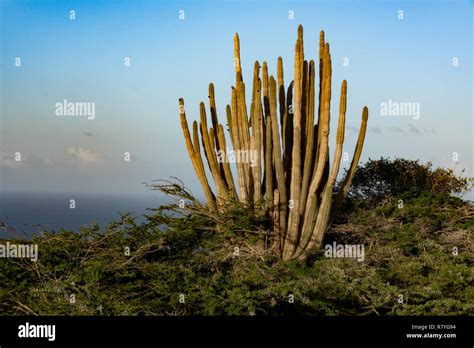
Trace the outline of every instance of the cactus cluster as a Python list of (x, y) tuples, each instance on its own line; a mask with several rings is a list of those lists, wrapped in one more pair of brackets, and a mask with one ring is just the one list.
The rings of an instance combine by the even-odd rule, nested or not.
[[(297, 259), (304, 260), (321, 245), (323, 236), (329, 225), (335, 210), (346, 194), (361, 155), (367, 125), (368, 109), (364, 106), (358, 140), (350, 167), (337, 195), (333, 198), (333, 188), (339, 169), (342, 153), (345, 126), (347, 85), (346, 81), (342, 81), (339, 109), (339, 115), (333, 163), (330, 167), (329, 147), (331, 84), (331, 58), (329, 44), (325, 42), (324, 31), (320, 34), (319, 57), (319, 102), (315, 124), (315, 78), (316, 74), (314, 60), (305, 60), (303, 44), (303, 29), (300, 24), (295, 48), (294, 79), (285, 89), (282, 58), (278, 57), (277, 70), (277, 79), (269, 75), (266, 61), (260, 66), (258, 61), (254, 64), (252, 96), (249, 114), (246, 102), (246, 87), (243, 79), (240, 55), (240, 41), (237, 33), (234, 38), (234, 60), (236, 81), (231, 93), (231, 103), (226, 108), (227, 125), (234, 153), (244, 153), (235, 161), (238, 186), (234, 183), (233, 172), (227, 157), (229, 147), (226, 142), (224, 127), (218, 120), (213, 83), (209, 84), (209, 103), (212, 126), (208, 127), (205, 103), (200, 102), (200, 124), (194, 120), (191, 137), (186, 117), (183, 98), (179, 100), (181, 123), (188, 151), (198, 178), (203, 188), (208, 206), (217, 212), (224, 202), (238, 200), (255, 210), (255, 214), (269, 215), (273, 222), (273, 234), (270, 246), (285, 260)], [(216, 195), (209, 184), (201, 151), (200, 138), (205, 157), (216, 188)], [(251, 163), (248, 154), (253, 155), (255, 161)]]

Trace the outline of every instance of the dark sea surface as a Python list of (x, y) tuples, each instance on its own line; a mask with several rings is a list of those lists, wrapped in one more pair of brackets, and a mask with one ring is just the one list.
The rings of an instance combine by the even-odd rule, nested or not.
[[(120, 220), (120, 213), (130, 212), (138, 217), (137, 221), (144, 221), (143, 213), (152, 214), (145, 209), (160, 206), (157, 194), (149, 193), (141, 195), (114, 195), (57, 193), (0, 192), (0, 225), (7, 225), (15, 229), (16, 233), (21, 236), (31, 237), (32, 233), (39, 232), (40, 228), (51, 230), (56, 230), (62, 228), (78, 231), (80, 226), (90, 226), (93, 221), (97, 221), (102, 229), (113, 220)], [(12, 235), (1, 227), (0, 232), (0, 238), (8, 238)], [(75, 199), (76, 209), (70, 209), (70, 199)]]

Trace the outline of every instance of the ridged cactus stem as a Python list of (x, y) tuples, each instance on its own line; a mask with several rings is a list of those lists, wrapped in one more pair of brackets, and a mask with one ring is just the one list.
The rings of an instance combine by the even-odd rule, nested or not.
[(275, 210), (278, 210), (280, 244), (279, 250), (281, 251), (281, 246), (283, 245), (286, 234), (286, 213), (287, 199), (285, 178), (282, 158), (282, 154), (280, 140), (280, 134), (278, 125), (277, 108), (276, 82), (271, 75), (269, 84), (270, 86), (270, 110), (272, 130), (272, 139), (274, 170), (276, 176), (277, 186), (278, 198), (278, 202), (275, 197), (274, 200), (278, 204), (275, 204)]
[(262, 79), (263, 87), (262, 85), (263, 91), (263, 96), (264, 104), (263, 102), (264, 109), (264, 113), (265, 119), (270, 114), (269, 95), (269, 82), (268, 67), (266, 62), (264, 61), (262, 65)]
[[(210, 110), (212, 126), (216, 130), (218, 126), (218, 120), (216, 108), (215, 96), (214, 87), (213, 83), (209, 83), (209, 98)], [(217, 137), (213, 139), (211, 139), (215, 144), (217, 150), (220, 150), (219, 143)], [(221, 170), (223, 170), (222, 166), (221, 165)]]
[(272, 157), (273, 159), (272, 150), (272, 121), (270, 116), (265, 118), (266, 124), (266, 135), (265, 139), (266, 143), (265, 150), (265, 188), (266, 198), (265, 196), (267, 211), (270, 211), (273, 206), (273, 170)]
[(228, 103), (226, 106), (226, 112), (227, 128), (231, 139), (232, 145), (234, 142), (234, 135), (232, 127), (232, 116), (231, 107)]
[(236, 74), (236, 85), (238, 84), (237, 83), (243, 80), (241, 65), (240, 54), (240, 41), (239, 37), (237, 33), (235, 33), (234, 38), (234, 63)]
[(181, 124), (188, 152), (190, 157), (197, 176), (200, 183), (203, 189), (206, 199), (208, 205), (214, 210), (216, 209), (216, 201), (208, 182), (205, 172), (200, 151), (199, 140), (197, 136), (197, 123), (195, 120), (193, 124), (194, 134), (194, 145), (191, 139), (185, 112), (184, 106), (184, 102), (183, 98), (180, 98), (179, 101)]
[(332, 186), (335, 182), (338, 172), (339, 172), (340, 162), (342, 155), (343, 146), (345, 134), (346, 107), (347, 103), (347, 84), (346, 80), (343, 80), (341, 86), (338, 126), (336, 136), (336, 144), (332, 169), (331, 173), (328, 180), (328, 184)]
[(319, 54), (319, 94), (318, 98), (319, 102), (318, 109), (318, 121), (317, 119), (318, 132), (316, 133), (315, 150), (315, 163), (319, 155), (319, 150), (321, 138), (321, 127), (318, 126), (321, 124), (322, 110), (322, 102), (323, 80), (324, 54), (325, 44), (325, 40), (324, 31), (320, 31)]
[[(237, 150), (243, 151), (248, 154), (250, 149), (250, 138), (247, 111), (245, 100), (245, 85), (242, 81), (237, 84), (237, 91), (238, 113), (239, 122), (240, 148)], [(247, 160), (242, 163), (243, 172), (245, 179), (246, 190), (248, 195), (248, 199), (251, 200), (253, 195), (251, 188), (253, 184), (250, 183), (251, 179), (250, 168), (250, 164)]]
[[(285, 91), (284, 82), (283, 62), (281, 57), (278, 57), (277, 70), (278, 92), (279, 101), (280, 119), (280, 129), (284, 130), (283, 129), (284, 125), (284, 119), (286, 111)], [(282, 137), (282, 142), (283, 142), (282, 146), (284, 149), (284, 137)]]
[[(308, 101), (308, 106), (307, 110), (308, 114), (307, 122), (306, 139), (305, 151), (306, 155), (304, 163), (303, 172), (302, 186), (301, 193), (302, 197), (306, 197), (308, 192), (309, 185), (312, 178), (312, 173), (314, 157), (313, 155), (314, 139), (314, 111), (315, 105), (314, 101), (315, 95), (315, 72), (314, 61), (311, 59), (309, 68)], [(306, 205), (306, 200), (302, 199), (300, 203), (300, 213), (303, 217)]]
[(313, 197), (316, 193), (321, 183), (325, 169), (327, 156), (329, 151), (328, 147), (330, 116), (331, 81), (331, 70), (330, 61), (329, 46), (327, 43), (323, 52), (322, 87), (321, 98), (320, 102), (321, 106), (321, 117), (318, 126), (319, 138), (318, 136), (319, 147), (317, 161), (315, 164), (315, 171), (308, 192), (302, 232), (302, 236), (303, 240), (307, 240), (311, 234), (316, 219), (315, 212), (314, 201)]
[[(236, 88), (232, 87), (231, 100), (231, 124), (230, 124), (232, 131), (231, 131), (234, 149), (238, 151), (238, 150), (242, 148), (241, 141), (241, 137), (240, 124), (238, 114), (238, 106), (237, 93)], [(240, 197), (241, 202), (248, 203), (248, 194), (247, 187), (243, 165), (240, 161), (236, 161), (237, 172)]]
[(293, 141), (293, 91), (294, 81), (292, 81), (289, 86), (287, 91), (287, 95), (286, 112), (284, 118), (284, 122), (282, 132), (282, 137), (284, 146), (283, 153), (283, 160), (285, 171), (285, 176), (287, 191), (289, 193), (291, 177), (291, 156)]
[[(327, 222), (329, 217), (332, 194), (332, 188), (335, 182), (339, 170), (342, 153), (344, 138), (345, 121), (346, 115), (347, 91), (347, 84), (345, 80), (342, 82), (341, 89), (338, 125), (336, 137), (336, 145), (331, 173), (326, 182), (323, 193), (323, 198), (316, 216), (316, 209), (312, 214), (316, 219), (311, 219), (310, 227), (315, 226), (314, 228), (309, 230), (309, 231), (300, 242), (298, 250), (295, 254), (293, 258), (305, 258), (309, 252), (310, 254), (321, 239), (322, 241), (322, 236), (326, 230), (328, 224)], [(314, 199), (309, 206), (314, 208), (315, 210)], [(322, 219), (322, 222), (318, 222), (317, 219)]]
[(302, 77), (304, 56), (302, 44), (302, 26), (298, 27), (298, 39), (295, 47), (294, 82), (294, 102), (293, 109), (294, 113), (293, 122), (293, 143), (291, 169), (290, 198), (292, 202), (292, 207), (289, 213), (288, 228), (288, 232), (284, 248), (284, 259), (290, 259), (295, 251), (299, 234), (300, 215), (299, 210), (301, 185), (301, 110), (303, 79)]
[(315, 247), (321, 243), (323, 235), (327, 228), (329, 219), (330, 213), (332, 194), (333, 187), (330, 185), (326, 185), (322, 194), (322, 197), (320, 205), (318, 208), (316, 222), (310, 235), (311, 235), (308, 245), (304, 248), (301, 244), (298, 249), (303, 251), (300, 255), (296, 254), (293, 258), (297, 258), (300, 260), (304, 260), (314, 251)]
[(262, 131), (262, 116), (261, 93), (261, 81), (258, 76), (259, 70), (259, 65), (258, 62), (255, 63), (254, 80), (253, 101), (252, 125), (253, 140), (254, 146), (252, 150), (255, 155), (255, 163), (252, 163), (254, 186), (254, 195), (253, 200), (258, 209), (262, 196), (262, 186), (261, 188), (262, 180), (262, 144), (263, 140)]
[(227, 190), (231, 195), (232, 197), (236, 198), (235, 186), (233, 182), (228, 182), (228, 174), (230, 171), (230, 166), (227, 160), (227, 151), (225, 143), (225, 137), (219, 137), (218, 132), (220, 126), (218, 119), (215, 98), (214, 87), (213, 83), (209, 83), (209, 98), (210, 104), (211, 120), (213, 125), (214, 133), (214, 137), (211, 137), (211, 143), (215, 141), (215, 146), (216, 154), (221, 154), (217, 156), (222, 160), (218, 163), (220, 171), (220, 175), (224, 180)]
[(228, 159), (228, 155), (223, 125), (219, 124), (217, 129), (217, 133), (218, 141), (220, 145), (222, 153), (224, 158), (223, 157), (224, 162), (222, 163), (223, 167), (224, 175), (230, 195), (235, 199), (238, 198), (234, 182), (233, 176)]
[(331, 222), (334, 217), (334, 215), (348, 191), (349, 187), (351, 183), (361, 155), (366, 133), (368, 118), (368, 108), (365, 106), (362, 113), (362, 119), (357, 142), (352, 161), (349, 169), (342, 184), (334, 202), (332, 211), (331, 216)]
[(305, 160), (305, 153), (307, 133), (307, 114), (308, 106), (307, 104), (308, 100), (309, 78), (308, 74), (309, 72), (308, 62), (305, 60), (303, 61), (302, 80), (302, 84), (301, 107), (301, 145), (300, 143), (301, 151), (301, 156), (300, 160), (302, 165), (300, 170), (302, 171), (301, 175), (303, 175), (303, 171)]
[[(281, 234), (284, 229), (281, 225), (281, 220), (282, 216), (281, 213), (281, 209), (275, 208), (273, 211), (272, 221), (273, 219), (273, 236), (272, 249), (279, 255), (281, 255), (282, 249), (282, 239), (280, 238)], [(274, 198), (274, 202), (273, 203), (274, 207), (280, 207), (280, 201), (281, 203), (280, 195), (278, 189), (275, 189), (273, 194)]]
[(203, 145), (210, 170), (217, 188), (217, 195), (219, 199), (224, 201), (228, 199), (228, 195), (227, 188), (225, 184), (224, 180), (221, 176), (219, 167), (214, 149), (213, 143), (211, 143), (211, 136), (213, 136), (213, 131), (208, 131), (207, 126), (207, 121), (205, 107), (204, 102), (200, 102), (200, 111), (201, 121), (200, 125), (201, 137), (203, 141)]

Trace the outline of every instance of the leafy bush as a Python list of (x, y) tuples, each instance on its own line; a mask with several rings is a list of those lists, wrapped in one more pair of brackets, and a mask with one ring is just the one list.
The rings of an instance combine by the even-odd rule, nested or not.
[(355, 173), (352, 183), (348, 193), (349, 197), (355, 199), (364, 199), (378, 201), (388, 198), (395, 197), (399, 197), (403, 194), (407, 194), (411, 196), (419, 196), (422, 192), (426, 192), (436, 195), (444, 195), (459, 194), (464, 192), (470, 188), (470, 179), (462, 177), (456, 176), (451, 169), (439, 168), (433, 169), (431, 161), (425, 164), (420, 164), (418, 160), (416, 161), (397, 158), (393, 160), (382, 158), (379, 160), (371, 160), (359, 166)]

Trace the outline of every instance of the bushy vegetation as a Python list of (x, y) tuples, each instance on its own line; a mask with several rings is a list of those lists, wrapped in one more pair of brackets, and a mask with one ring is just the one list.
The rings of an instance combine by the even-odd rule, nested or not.
[(356, 171), (350, 188), (348, 193), (350, 198), (372, 200), (377, 202), (383, 199), (405, 195), (418, 196), (424, 192), (427, 192), (433, 195), (442, 195), (461, 194), (465, 192), (472, 186), (469, 178), (462, 177), (455, 175), (452, 169), (438, 168), (433, 169), (432, 163), (421, 164), (418, 160), (416, 161), (397, 158), (393, 160), (382, 158), (379, 160), (371, 160), (358, 167)]
[(396, 200), (385, 200), (373, 209), (355, 203), (350, 210), (343, 210), (326, 235), (324, 243), (361, 244), (365, 245), (365, 259), (362, 263), (355, 259), (326, 257), (322, 251), (304, 262), (283, 262), (264, 247), (268, 238), (269, 222), (263, 218), (254, 218), (240, 203), (230, 203), (222, 214), (211, 213), (178, 184), (165, 184), (155, 187), (182, 200), (150, 211), (147, 221), (139, 224), (128, 214), (105, 228), (93, 225), (78, 232), (62, 230), (44, 233), (29, 241), (40, 245), (38, 262), (16, 259), (0, 259), (0, 313), (12, 315), (30, 314), (49, 315), (443, 315), (474, 314), (474, 207), (469, 203), (447, 194), (424, 191), (414, 197), (409, 190), (402, 193), (403, 206)]

